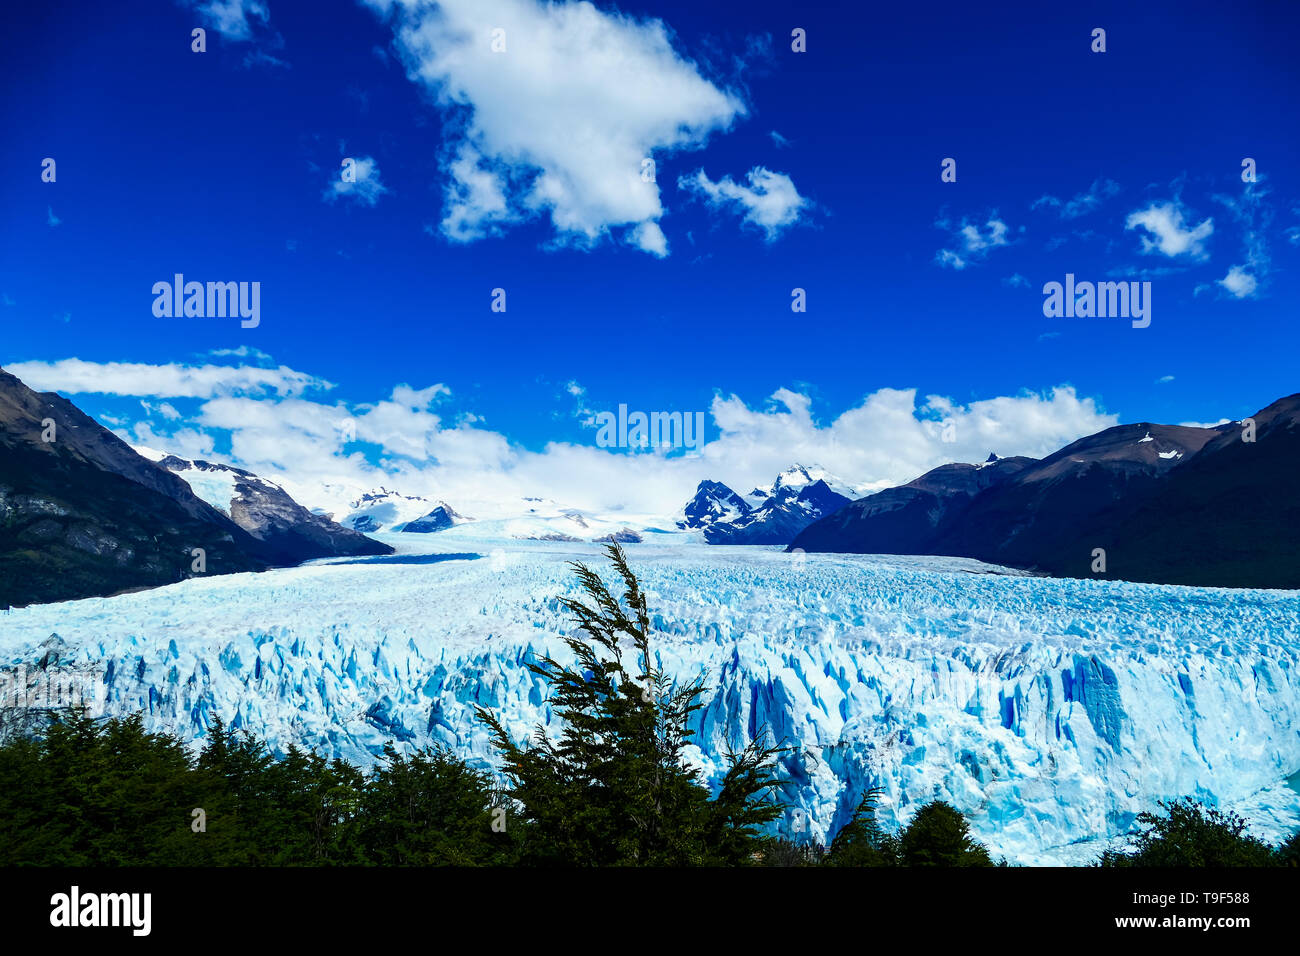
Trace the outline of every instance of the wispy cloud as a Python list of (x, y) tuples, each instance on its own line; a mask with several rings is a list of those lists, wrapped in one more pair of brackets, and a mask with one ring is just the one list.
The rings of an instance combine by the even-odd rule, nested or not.
[(1241, 231), (1243, 263), (1231, 265), (1227, 274), (1216, 284), (1234, 299), (1254, 298), (1258, 296), (1271, 271), (1271, 257), (1266, 236), (1273, 219), (1273, 212), (1267, 201), (1269, 191), (1263, 187), (1262, 176), (1260, 181), (1245, 184), (1239, 196), (1219, 194), (1212, 198), (1228, 210), (1234, 222)]
[(258, 361), (267, 362), (273, 361), (272, 356), (257, 348), (245, 345), (234, 348), (219, 348), (210, 350), (204, 354), (213, 357), (229, 357), (245, 359), (254, 359)]
[(114, 362), (100, 363), (71, 358), (51, 362), (35, 361), (9, 363), (6, 368), (34, 389), (158, 398), (212, 398), (217, 396), (239, 394), (292, 396), (311, 391), (323, 391), (334, 387), (331, 382), (284, 367), (269, 369), (248, 366), (156, 364)]
[(1031, 204), (1031, 209), (1054, 208), (1062, 221), (1078, 218), (1091, 212), (1098, 208), (1106, 198), (1112, 197), (1120, 192), (1119, 184), (1109, 179), (1102, 178), (1094, 181), (1088, 189), (1076, 194), (1066, 201), (1052, 195), (1044, 195)]
[(1009, 244), (1009, 228), (995, 210), (989, 214), (983, 226), (964, 218), (957, 224), (946, 218), (941, 218), (934, 224), (937, 228), (951, 233), (955, 248), (941, 249), (936, 254), (936, 262), (941, 266), (961, 270), (974, 263), (982, 261), (994, 249)]
[(269, 27), (269, 8), (260, 0), (178, 0), (181, 6), (194, 10), (207, 28), (215, 30), (226, 39), (237, 42), (253, 42), (256, 33)]
[(373, 157), (349, 157), (342, 163), (323, 193), (323, 199), (328, 202), (333, 202), (341, 198), (351, 200), (361, 205), (372, 207), (389, 191), (383, 184), (377, 164)]
[(288, 69), (289, 62), (269, 52), (283, 48), (284, 38), (270, 25), (270, 12), (268, 4), (262, 0), (176, 0), (178, 5), (195, 12), (204, 27), (215, 32), (225, 40), (235, 44), (248, 44), (251, 48), (246, 51), (241, 62), (243, 67), (268, 66)]

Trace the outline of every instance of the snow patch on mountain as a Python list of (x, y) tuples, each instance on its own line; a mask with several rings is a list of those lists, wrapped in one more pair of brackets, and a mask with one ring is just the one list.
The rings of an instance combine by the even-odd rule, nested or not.
[(384, 530), (395, 530), (408, 522), (417, 520), (430, 512), (435, 506), (435, 502), (420, 496), (409, 496), (381, 487), (364, 493), (349, 503), (347, 514), (338, 522), (343, 526), (368, 534)]
[(228, 516), (232, 515), (232, 506), (241, 495), (239, 484), (249, 486), (263, 492), (284, 493), (283, 488), (276, 482), (263, 478), (245, 470), (223, 464), (201, 460), (192, 460), (173, 455), (162, 455), (156, 462), (179, 476), (189, 485), (196, 495)]

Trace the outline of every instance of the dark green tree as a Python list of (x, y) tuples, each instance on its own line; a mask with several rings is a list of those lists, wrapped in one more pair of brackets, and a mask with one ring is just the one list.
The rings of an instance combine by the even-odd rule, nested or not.
[(256, 830), (260, 840), (270, 839), (270, 843), (259, 846), (259, 858), (272, 865), (335, 865), (358, 861), (355, 833), (366, 778), (355, 766), (338, 759), (328, 761), (322, 756), (291, 746), (286, 755), (266, 766), (263, 793), (270, 804), (268, 816)]
[(867, 867), (898, 866), (900, 849), (897, 837), (884, 831), (876, 819), (879, 798), (883, 791), (879, 788), (870, 788), (865, 793), (857, 808), (853, 817), (836, 835), (826, 855), (825, 864), (833, 866)]
[[(489, 728), (503, 760), (508, 796), (519, 803), (529, 827), (527, 859), (536, 863), (570, 865), (734, 865), (755, 861), (763, 846), (762, 829), (780, 814), (772, 795), (778, 784), (775, 759), (782, 749), (753, 740), (741, 753), (731, 754), (729, 767), (712, 798), (698, 771), (686, 763), (683, 751), (693, 732), (689, 724), (705, 685), (700, 679), (675, 689), (653, 655), (645, 596), (620, 547), (614, 543), (606, 549), (625, 590), (621, 601), (613, 596), (598, 574), (579, 562), (572, 565), (589, 603), (567, 598), (561, 603), (573, 616), (579, 632), (564, 639), (576, 662), (569, 667), (548, 656), (528, 668), (551, 686), (550, 703), (564, 723), (559, 737), (553, 741), (539, 726), (531, 747), (517, 746), (496, 717), (480, 707), (478, 716)], [(629, 648), (637, 657), (633, 665), (624, 660)]]
[(1204, 806), (1190, 797), (1170, 802), (1160, 802), (1160, 813), (1143, 812), (1137, 818), (1140, 829), (1130, 837), (1128, 850), (1106, 851), (1099, 860), (1100, 866), (1171, 867), (1246, 867), (1267, 866), (1276, 862), (1275, 850), (1246, 832), (1247, 822), (1236, 814)]
[(932, 801), (921, 808), (900, 836), (898, 846), (898, 857), (901, 865), (911, 867), (930, 866), (953, 867), (990, 866), (994, 865), (985, 847), (971, 837), (968, 822), (960, 812), (944, 801)]
[(1277, 848), (1277, 861), (1279, 865), (1293, 867), (1300, 867), (1300, 831), (1296, 832), (1290, 839)]
[(0, 862), (10, 864), (97, 866), (136, 865), (196, 865), (206, 862), (201, 849), (188, 840), (189, 808), (198, 795), (188, 752), (176, 737), (145, 732), (140, 714), (101, 723), (76, 712), (58, 715), (38, 740), (10, 740), (0, 751)]
[(406, 757), (387, 744), (380, 764), (375, 767), (365, 788), (360, 839), (366, 860), (381, 865), (453, 865), (464, 866), (509, 865), (518, 856), (523, 824), (506, 801), (497, 798), (490, 775), (473, 769), (445, 748), (428, 748)]

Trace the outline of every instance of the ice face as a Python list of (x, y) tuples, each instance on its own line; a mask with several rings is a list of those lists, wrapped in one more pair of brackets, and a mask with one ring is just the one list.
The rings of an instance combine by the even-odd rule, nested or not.
[[(690, 757), (715, 781), (725, 767), (725, 754), (762, 732), (792, 748), (783, 832), (825, 839), (846, 821), (865, 786), (881, 786), (884, 823), (904, 823), (926, 800), (946, 799), (970, 815), (976, 835), (1012, 863), (1083, 862), (1159, 800), (1191, 793), (1248, 814), (1256, 832), (1272, 840), (1300, 825), (1300, 795), (1283, 784), (1300, 766), (1300, 592), (1207, 589), (1029, 577), (964, 559), (782, 553), (774, 549), (692, 545), (668, 534), (626, 550), (649, 595), (656, 653), (680, 682), (702, 675), (707, 687)], [(293, 569), (196, 579), (147, 592), (22, 609), (0, 617), (0, 664), (36, 663), (40, 644), (57, 633), (68, 661), (104, 669), (107, 713), (145, 712), (150, 726), (197, 739), (216, 714), (284, 749), (292, 742), (367, 764), (387, 739), (409, 747), (441, 742), (486, 767), (495, 759), (474, 705), (497, 711), (518, 741), (540, 723), (556, 729), (545, 687), (525, 666), (545, 652), (564, 658), (559, 636), (573, 630), (557, 599), (575, 593), (570, 559), (608, 567), (593, 544), (490, 540), (477, 548), (465, 525), (456, 536), (383, 535), (398, 555), (334, 560)]]

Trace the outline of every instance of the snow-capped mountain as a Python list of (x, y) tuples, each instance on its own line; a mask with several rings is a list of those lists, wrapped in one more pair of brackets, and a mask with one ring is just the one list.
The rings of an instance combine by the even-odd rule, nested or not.
[(808, 485), (821, 481), (834, 493), (851, 500), (862, 497), (864, 490), (828, 472), (818, 465), (806, 466), (796, 463), (778, 475), (771, 485), (764, 487), (755, 487), (746, 497), (752, 506), (760, 506), (772, 497), (786, 497), (797, 496), (798, 492)]
[(684, 507), (682, 516), (677, 522), (678, 527), (689, 530), (707, 530), (718, 524), (730, 523), (749, 513), (752, 509), (751, 505), (730, 488), (719, 482), (706, 479), (700, 482), (693, 498)]
[(276, 563), (295, 563), (316, 558), (345, 555), (378, 555), (392, 553), (393, 549), (301, 506), (277, 483), (243, 469), (220, 463), (163, 455), (148, 449), (139, 451), (156, 460), (157, 464), (182, 478), (200, 498), (212, 505), (263, 544), (268, 557)]
[(439, 503), (423, 497), (406, 495), (381, 487), (364, 493), (348, 503), (347, 513), (338, 522), (345, 527), (364, 533), (370, 533), (386, 530), (396, 530), (409, 522), (417, 521), (430, 513)]
[(412, 521), (396, 526), (394, 530), (410, 533), (429, 533), (442, 531), (474, 519), (466, 517), (458, 513), (444, 502), (439, 501), (435, 507), (426, 514)]
[(724, 484), (714, 481), (701, 482), (694, 497), (687, 503), (677, 524), (679, 528), (702, 531), (709, 544), (788, 544), (808, 525), (848, 504), (851, 498), (836, 487), (855, 494), (855, 489), (818, 468), (808, 468), (797, 464), (780, 474), (770, 486), (755, 489), (743, 498)]

